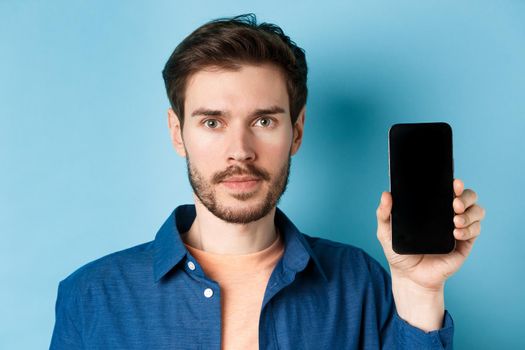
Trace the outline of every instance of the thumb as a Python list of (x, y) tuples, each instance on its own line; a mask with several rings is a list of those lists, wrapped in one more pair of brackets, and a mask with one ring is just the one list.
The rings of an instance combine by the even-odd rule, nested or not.
[(390, 217), (392, 206), (392, 197), (390, 192), (382, 192), (380, 203), (376, 211), (377, 221), (378, 225), (377, 230), (377, 236), (382, 245), (385, 247), (385, 244), (388, 248), (391, 244), (391, 228)]

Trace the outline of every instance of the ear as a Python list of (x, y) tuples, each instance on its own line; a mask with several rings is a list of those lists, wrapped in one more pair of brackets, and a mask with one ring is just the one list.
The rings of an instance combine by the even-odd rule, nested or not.
[(186, 153), (183, 141), (182, 132), (182, 128), (178, 117), (172, 109), (173, 108), (168, 108), (168, 126), (172, 143), (177, 153), (182, 157), (186, 157)]
[(293, 127), (293, 137), (291, 151), (291, 155), (292, 155), (296, 154), (300, 147), (302, 141), (305, 119), (306, 105), (304, 105), (300, 112), (298, 117)]

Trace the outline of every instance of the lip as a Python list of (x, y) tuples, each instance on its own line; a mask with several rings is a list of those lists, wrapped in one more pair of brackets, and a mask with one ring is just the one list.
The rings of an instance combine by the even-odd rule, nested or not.
[(230, 189), (235, 190), (250, 190), (258, 186), (261, 181), (260, 179), (251, 177), (231, 177), (233, 178), (229, 178), (222, 182), (223, 185)]
[(239, 176), (236, 176), (228, 178), (224, 180), (222, 181), (224, 182), (244, 182), (257, 181), (260, 179), (253, 177)]

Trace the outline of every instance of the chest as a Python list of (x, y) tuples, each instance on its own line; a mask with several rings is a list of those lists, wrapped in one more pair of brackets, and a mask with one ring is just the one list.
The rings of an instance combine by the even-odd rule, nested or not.
[(83, 342), (87, 349), (221, 349), (225, 339), (250, 328), (255, 332), (261, 349), (295, 349), (348, 348), (349, 344), (359, 345), (365, 318), (363, 304), (365, 300), (360, 292), (347, 293), (344, 288), (320, 283), (311, 283), (298, 279), (279, 289), (262, 305), (262, 293), (257, 305), (243, 308), (233, 302), (236, 314), (243, 321), (233, 324), (224, 311), (224, 303), (230, 300), (217, 283), (206, 279), (199, 279), (189, 276), (180, 276), (170, 282), (136, 288), (132, 286), (115, 288), (107, 287), (97, 293), (89, 293), (85, 301)]

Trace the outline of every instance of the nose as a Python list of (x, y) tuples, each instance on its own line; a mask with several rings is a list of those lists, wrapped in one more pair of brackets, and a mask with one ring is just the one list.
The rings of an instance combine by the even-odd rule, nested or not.
[(248, 126), (239, 126), (231, 129), (230, 132), (228, 145), (227, 152), (228, 158), (228, 162), (247, 162), (254, 161), (256, 157), (254, 146), (254, 137), (253, 133)]

